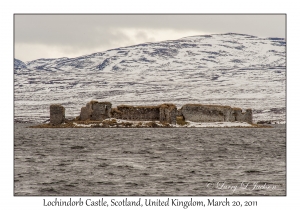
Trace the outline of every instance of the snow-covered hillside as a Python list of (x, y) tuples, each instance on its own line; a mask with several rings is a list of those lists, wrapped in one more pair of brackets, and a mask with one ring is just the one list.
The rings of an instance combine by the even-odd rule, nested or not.
[(26, 68), (26, 64), (20, 60), (16, 59), (14, 59), (14, 69), (17, 70), (24, 68)]
[(166, 102), (174, 103), (179, 107), (187, 103), (216, 104), (227, 105), (245, 108), (252, 108), (254, 112), (254, 121), (261, 120), (268, 120), (285, 121), (285, 89), (286, 79), (285, 40), (281, 38), (261, 38), (249, 35), (229, 33), (225, 34), (194, 36), (154, 43), (147, 43), (114, 49), (74, 58), (42, 59), (33, 60), (15, 68), (15, 120), (43, 121), (49, 117), (49, 105), (55, 103), (59, 103), (66, 106), (66, 116), (77, 116), (80, 112), (80, 108), (93, 99), (101, 101), (110, 101), (115, 106), (122, 104), (131, 104), (140, 105), (145, 104), (154, 105)]

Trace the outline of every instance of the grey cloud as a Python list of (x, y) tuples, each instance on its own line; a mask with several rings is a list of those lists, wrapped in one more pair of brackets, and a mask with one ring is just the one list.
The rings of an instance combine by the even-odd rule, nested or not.
[[(44, 45), (54, 46), (58, 48), (69, 49), (66, 51), (86, 51), (90, 48), (91, 54), (93, 49), (107, 49), (124, 46), (128, 44), (136, 44), (143, 42), (161, 40), (153, 34), (147, 34), (144, 30), (171, 30), (179, 34), (183, 31), (198, 31), (210, 33), (225, 33), (229, 32), (242, 33), (265, 37), (285, 37), (285, 15), (17, 15), (15, 17), (15, 43), (21, 44)], [(130, 35), (125, 33), (124, 29), (134, 29), (135, 34)]]
[(84, 40), (86, 37), (89, 38), (100, 35), (109, 35), (104, 38), (109, 37), (110, 33), (106, 33), (115, 28), (144, 28), (159, 29), (190, 30), (213, 31), (216, 33), (233, 32), (249, 33), (253, 35), (266, 36), (278, 36), (283, 37), (285, 34), (285, 15), (15, 15), (15, 38), (17, 42), (25, 42), (29, 41), (44, 42), (59, 42), (61, 43)]

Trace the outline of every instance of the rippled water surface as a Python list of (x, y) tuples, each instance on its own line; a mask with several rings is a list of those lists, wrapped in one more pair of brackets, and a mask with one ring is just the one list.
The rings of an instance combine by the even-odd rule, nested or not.
[(188, 195), (192, 196), (209, 195), (286, 195), (286, 130), (284, 125), (279, 125), (273, 128), (159, 128), (123, 128), (81, 128), (49, 129), (28, 128), (28, 124), (15, 124), (14, 153), (14, 195), (63, 195), (67, 196), (76, 195), (96, 195), (100, 196), (109, 195), (113, 196), (120, 195), (161, 195)]

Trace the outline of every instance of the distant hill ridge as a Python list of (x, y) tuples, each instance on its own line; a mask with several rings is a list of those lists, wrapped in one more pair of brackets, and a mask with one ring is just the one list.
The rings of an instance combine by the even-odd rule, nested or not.
[[(177, 40), (169, 40), (160, 42), (146, 43), (125, 47), (112, 49), (102, 52), (95, 53), (74, 58), (69, 58), (45, 59), (43, 58), (31, 61), (26, 64), (21, 61), (16, 59), (18, 69), (26, 66), (30, 69), (36, 69), (43, 70), (56, 69), (65, 70), (70, 68), (77, 69), (86, 69), (106, 71), (122, 71), (140, 69), (140, 70), (152, 68), (173, 68), (180, 69), (187, 68), (191, 69), (206, 68), (222, 68), (226, 69), (237, 68), (252, 68), (264, 66), (264, 68), (271, 67), (285, 67), (285, 39), (273, 37), (267, 38), (259, 38), (255, 36), (245, 34), (229, 33), (224, 34), (202, 35), (185, 37)], [(186, 64), (188, 61), (188, 67)]]

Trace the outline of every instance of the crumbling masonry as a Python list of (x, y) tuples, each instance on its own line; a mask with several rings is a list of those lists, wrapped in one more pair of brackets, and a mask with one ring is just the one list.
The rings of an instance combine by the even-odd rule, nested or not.
[(186, 104), (180, 109), (181, 113), (185, 120), (196, 122), (232, 122), (236, 121), (243, 122), (252, 123), (252, 110), (250, 109), (246, 109), (246, 111), (242, 113), (242, 109), (238, 108), (233, 108), (229, 106), (210, 105), (192, 104)]
[(88, 103), (83, 108), (82, 106), (79, 120), (85, 121), (86, 120), (103, 120), (107, 118), (114, 118), (126, 120), (141, 121), (159, 121), (168, 123), (172, 124), (176, 124), (176, 119), (177, 109), (175, 105), (171, 104), (164, 104), (156, 106), (135, 106), (121, 105), (116, 108), (110, 108), (112, 107), (111, 103), (107, 102), (102, 102), (92, 101)]
[[(187, 104), (177, 111), (177, 107), (173, 104), (163, 104), (155, 106), (134, 106), (122, 105), (112, 108), (112, 104), (109, 102), (104, 102), (92, 101), (87, 103), (85, 107), (82, 107), (78, 120), (84, 121), (88, 120), (95, 121), (101, 121), (108, 118), (112, 118), (136, 121), (158, 121), (171, 124), (176, 124), (176, 118), (180, 117), (185, 120), (196, 122), (232, 122), (236, 121), (252, 123), (252, 110), (248, 109), (244, 112), (239, 108), (233, 108), (229, 106), (210, 105), (194, 104)], [(65, 110), (63, 106), (59, 105), (50, 105), (50, 123), (55, 124), (60, 124), (64, 122), (65, 116)]]
[(104, 102), (92, 101), (88, 103), (87, 102), (86, 106), (81, 108), (80, 119), (81, 120), (83, 121), (88, 120), (93, 120), (97, 121), (106, 119), (111, 117), (111, 110), (112, 104), (109, 102)]

